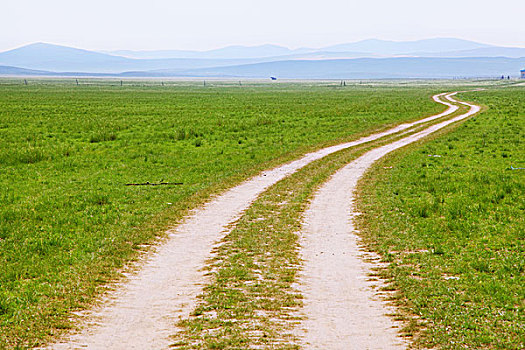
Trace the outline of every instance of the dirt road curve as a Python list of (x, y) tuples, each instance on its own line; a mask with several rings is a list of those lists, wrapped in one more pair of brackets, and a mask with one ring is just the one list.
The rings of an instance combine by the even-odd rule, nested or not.
[(313, 161), (334, 152), (405, 130), (413, 126), (454, 112), (458, 107), (439, 100), (441, 94), (434, 97), (436, 101), (449, 107), (444, 113), (415, 122), (403, 124), (392, 129), (351, 142), (323, 149), (306, 155), (300, 159), (262, 173), (217, 197), (201, 208), (192, 212), (184, 222), (171, 231), (169, 240), (158, 248), (147, 260), (137, 273), (129, 276), (128, 280), (109, 296), (103, 307), (91, 311), (85, 319), (83, 330), (79, 333), (70, 335), (61, 342), (51, 345), (51, 349), (164, 349), (170, 345), (169, 336), (176, 332), (174, 323), (181, 317), (187, 317), (196, 304), (196, 297), (201, 291), (206, 279), (202, 271), (215, 243), (221, 240), (227, 232), (227, 226), (236, 220), (265, 189)]
[[(362, 252), (358, 247), (351, 218), (355, 214), (352, 207), (353, 195), (358, 180), (375, 161), (392, 151), (416, 141), (452, 123), (471, 116), (481, 110), (478, 106), (462, 103), (471, 107), (467, 113), (429, 127), (422, 131), (384, 146), (372, 150), (352, 162), (339, 171), (319, 189), (306, 213), (301, 237), (302, 257), (305, 263), (300, 280), (301, 290), (304, 297), (304, 312), (306, 319), (300, 327), (299, 335), (303, 337), (303, 344), (305, 349), (401, 349), (406, 346), (397, 336), (392, 320), (385, 314), (389, 311), (373, 292), (372, 286), (373, 282), (368, 281), (369, 265), (360, 258)], [(452, 101), (451, 94), (444, 97)]]

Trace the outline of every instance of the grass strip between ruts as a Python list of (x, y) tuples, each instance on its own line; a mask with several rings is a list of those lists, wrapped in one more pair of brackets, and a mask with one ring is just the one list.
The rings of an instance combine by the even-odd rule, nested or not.
[(216, 257), (211, 261), (210, 272), (213, 276), (213, 282), (206, 287), (197, 308), (189, 319), (181, 321), (180, 326), (185, 330), (176, 336), (174, 346), (182, 348), (198, 348), (235, 349), (261, 347), (286, 348), (295, 348), (293, 337), (287, 333), (295, 317), (293, 313), (301, 306), (301, 297), (293, 287), (296, 274), (301, 264), (298, 252), (298, 239), (297, 232), (300, 228), (301, 217), (314, 190), (335, 171), (346, 164), (364, 151), (365, 146), (360, 149), (345, 150), (309, 165), (295, 174), (271, 187), (246, 212), (216, 250)]

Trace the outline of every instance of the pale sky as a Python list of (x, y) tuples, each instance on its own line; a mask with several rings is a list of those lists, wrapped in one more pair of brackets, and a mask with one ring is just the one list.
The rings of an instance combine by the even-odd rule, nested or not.
[(440, 0), (436, 1), (420, 0), (196, 0), (189, 1), (167, 0), (2, 0), (0, 16), (0, 51), (35, 42), (45, 42), (95, 50), (131, 49), (135, 50), (174, 49), (206, 50), (231, 45), (257, 45), (270, 43), (294, 48), (301, 47), (318, 47), (373, 38), (389, 40), (413, 40), (438, 37), (454, 37), (498, 45), (525, 47), (525, 4), (523, 0)]

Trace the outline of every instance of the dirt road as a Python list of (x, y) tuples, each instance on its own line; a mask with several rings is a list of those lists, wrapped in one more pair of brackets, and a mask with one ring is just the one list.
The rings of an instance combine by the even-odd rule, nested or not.
[[(337, 172), (316, 193), (305, 215), (301, 238), (302, 255), (304, 266), (299, 283), (304, 299), (304, 314), (306, 318), (298, 331), (305, 349), (402, 349), (406, 346), (397, 335), (393, 322), (386, 314), (389, 310), (372, 289), (373, 282), (369, 281), (370, 265), (360, 257), (363, 253), (359, 247), (351, 218), (355, 214), (352, 203), (356, 186), (359, 179), (376, 160), (395, 150), (418, 140), (448, 125), (477, 113), (481, 107), (459, 102), (470, 107), (468, 112), (427, 128), (419, 132), (384, 146), (369, 151)], [(456, 102), (451, 98), (452, 94), (446, 94), (445, 99)]]
[(170, 345), (170, 335), (175, 334), (175, 322), (182, 317), (187, 317), (196, 304), (196, 296), (201, 293), (203, 286), (207, 280), (202, 270), (211, 254), (214, 245), (227, 234), (227, 227), (237, 219), (263, 191), (280, 180), (295, 172), (309, 163), (337, 151), (367, 142), (408, 129), (416, 125), (453, 113), (458, 107), (439, 100), (440, 95), (433, 96), (435, 101), (449, 106), (446, 112), (414, 122), (403, 124), (383, 132), (377, 133), (354, 141), (323, 149), (306, 155), (300, 159), (262, 173), (233, 188), (213, 199), (203, 207), (195, 211), (181, 224), (169, 232), (169, 239), (150, 256), (137, 273), (132, 275), (113, 292), (108, 297), (108, 301), (101, 307), (88, 312), (81, 332), (69, 335), (60, 342), (49, 346), (52, 349), (164, 349)]

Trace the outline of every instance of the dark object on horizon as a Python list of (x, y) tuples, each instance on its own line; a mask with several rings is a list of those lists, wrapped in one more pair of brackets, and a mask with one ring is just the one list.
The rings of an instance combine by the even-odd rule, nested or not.
[(75, 79), (77, 87), (79, 84), (79, 83), (78, 79)]
[(525, 69), (524, 69), (520, 71), (521, 75), (521, 77), (520, 75), (521, 79), (525, 79)]
[(28, 85), (28, 83), (26, 79), (24, 79), (24, 84), (27, 85)]
[(270, 77), (272, 81), (273, 79), (273, 81), (277, 80), (277, 78), (272, 76), (273, 77)]

